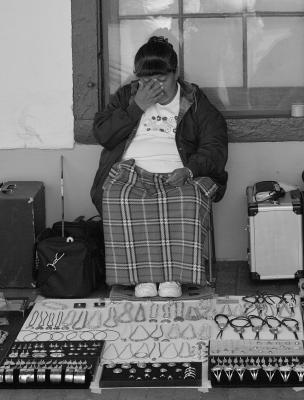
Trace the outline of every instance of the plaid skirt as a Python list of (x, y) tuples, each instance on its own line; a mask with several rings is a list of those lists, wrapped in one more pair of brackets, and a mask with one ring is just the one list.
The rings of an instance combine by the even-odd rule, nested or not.
[(176, 187), (166, 184), (167, 174), (151, 173), (137, 166), (134, 160), (126, 160), (113, 166), (103, 186), (103, 201), (102, 205), (104, 230), (107, 284), (133, 285), (145, 282), (153, 282), (176, 281), (201, 285), (206, 284), (205, 269), (205, 261), (207, 256), (204, 244), (207, 234), (210, 206), (208, 196), (216, 190), (217, 186), (210, 178), (200, 178), (193, 180), (188, 180), (184, 186)]

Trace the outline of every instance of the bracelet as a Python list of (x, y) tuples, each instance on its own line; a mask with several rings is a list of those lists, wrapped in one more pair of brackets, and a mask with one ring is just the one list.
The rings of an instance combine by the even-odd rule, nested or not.
[(37, 335), (35, 339), (37, 341), (51, 341), (52, 339), (52, 334), (49, 332), (40, 332), (42, 333), (37, 333)]
[[(33, 341), (37, 340), (38, 333), (37, 332), (29, 331), (28, 332), (29, 333), (27, 333), (23, 336), (22, 341), (26, 341), (25, 342), (29, 341)], [(26, 337), (30, 336), (33, 335), (33, 337), (28, 338)], [(26, 332), (28, 331), (24, 331)]]
[(186, 167), (185, 167), (187, 170), (189, 176), (188, 179), (192, 180), (193, 178), (193, 173), (190, 168)]
[[(97, 330), (99, 331), (95, 331), (97, 332), (93, 334), (94, 341), (95, 340), (101, 340), (101, 341), (105, 340), (106, 336), (107, 338), (107, 334), (106, 332), (102, 330)], [(103, 334), (104, 336), (101, 335)]]
[[(88, 341), (94, 339), (94, 333), (91, 331), (83, 331), (79, 334), (79, 338), (84, 341)], [(86, 335), (92, 335), (90, 336), (86, 337), (88, 336)]]
[(78, 332), (71, 331), (73, 332), (69, 332), (66, 336), (65, 339), (68, 341), (75, 339), (77, 336)]
[[(60, 331), (56, 332), (50, 333), (51, 337), (51, 340), (54, 341), (61, 341), (64, 337), (65, 333), (63, 332), (58, 332)], [(59, 335), (59, 337), (55, 336), (58, 335)]]

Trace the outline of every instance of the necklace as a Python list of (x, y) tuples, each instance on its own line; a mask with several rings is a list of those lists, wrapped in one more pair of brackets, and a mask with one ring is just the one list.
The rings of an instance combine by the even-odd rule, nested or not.
[(149, 322), (157, 322), (158, 320), (158, 318), (159, 304), (155, 303), (152, 303), (150, 307)]
[(196, 334), (193, 326), (191, 323), (187, 325), (181, 333), (180, 336), (183, 339), (188, 340), (196, 338)]
[(184, 320), (183, 314), (184, 312), (184, 307), (185, 305), (183, 301), (179, 302), (175, 302), (175, 314), (174, 321), (177, 322), (183, 322)]
[[(39, 323), (36, 328), (38, 331), (38, 329), (42, 329), (44, 328), (44, 324), (48, 316), (48, 312), (44, 311), (43, 310), (40, 314), (40, 319)], [(43, 317), (43, 316), (45, 312), (45, 317)]]
[(58, 313), (56, 322), (53, 328), (54, 329), (60, 329), (60, 326), (62, 321), (63, 315), (63, 311), (59, 311), (59, 313)]
[(66, 315), (62, 322), (62, 329), (67, 330), (70, 328), (70, 327), (74, 322), (76, 315), (76, 310), (72, 309), (73, 310), (69, 310), (69, 311)]
[(137, 342), (139, 341), (143, 341), (147, 340), (150, 336), (150, 334), (143, 325), (137, 325), (134, 331), (130, 333), (129, 340)]
[(190, 343), (188, 342), (182, 342), (182, 344), (179, 350), (178, 355), (179, 357), (183, 358), (187, 358), (192, 356), (193, 354), (191, 350)]
[(187, 309), (185, 317), (186, 320), (198, 321), (197, 320), (201, 319), (201, 316), (197, 308), (198, 307), (189, 306)]
[(171, 339), (176, 339), (180, 337), (180, 330), (178, 325), (176, 324), (172, 324), (172, 325), (168, 332), (166, 336)]
[(133, 321), (132, 313), (133, 307), (133, 303), (129, 302), (128, 302), (124, 304), (124, 309), (122, 313), (117, 317), (117, 321), (121, 322), (122, 323), (129, 323)]
[[(164, 334), (163, 330), (162, 325), (159, 325), (157, 323), (155, 329), (151, 332), (150, 336), (154, 341), (158, 341)], [(159, 331), (160, 331), (160, 334), (157, 335), (156, 332)]]
[(46, 324), (48, 329), (51, 330), (53, 327), (53, 325), (55, 314), (56, 313), (52, 312), (49, 315), (48, 320)]
[(100, 311), (101, 310), (95, 310), (90, 318), (87, 322), (86, 327), (89, 329), (98, 329), (101, 327), (102, 315)]
[(135, 318), (134, 316), (134, 321), (138, 322), (142, 322), (146, 321), (145, 311), (143, 306), (144, 305), (140, 304), (136, 313)]
[(108, 316), (106, 320), (105, 322), (104, 320), (104, 326), (109, 327), (116, 327), (117, 325), (117, 313), (115, 308), (114, 307), (110, 307), (108, 312)]
[(34, 328), (34, 327), (39, 315), (39, 312), (36, 310), (32, 315), (31, 319), (28, 324), (25, 328), (25, 329)]
[(163, 314), (163, 318), (161, 322), (164, 323), (170, 323), (171, 321), (170, 316), (171, 318), (170, 305), (171, 304), (164, 304), (162, 308)]
[[(88, 312), (81, 311), (77, 320), (73, 323), (72, 328), (74, 330), (79, 330), (83, 328), (84, 328)], [(83, 322), (80, 324), (82, 317), (84, 317)]]

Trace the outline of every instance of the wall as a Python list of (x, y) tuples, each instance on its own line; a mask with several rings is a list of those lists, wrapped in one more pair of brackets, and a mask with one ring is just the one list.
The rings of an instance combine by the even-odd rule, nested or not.
[[(217, 259), (228, 260), (246, 260), (247, 237), (246, 228), (247, 218), (246, 201), (245, 192), (246, 186), (259, 180), (274, 179), (292, 184), (301, 184), (301, 173), (304, 168), (303, 156), (304, 152), (304, 142), (286, 142), (282, 143), (230, 143), (229, 148), (229, 160), (227, 166), (229, 174), (229, 183), (227, 192), (223, 200), (214, 206)], [(44, 182), (46, 187), (46, 197), (47, 225), (61, 218), (60, 202), (60, 155), (64, 154), (65, 178), (65, 213), (66, 219), (72, 219), (80, 215), (88, 217), (95, 215), (96, 211), (90, 200), (89, 191), (98, 164), (100, 147), (92, 145), (76, 145), (70, 150), (50, 150), (28, 149), (0, 150), (0, 181), (15, 180), (40, 180)], [(37, 69), (28, 70), (22, 67), (27, 60), (20, 59), (18, 72), (20, 79), (27, 80), (31, 78), (34, 86)], [(62, 54), (66, 54), (66, 63), (72, 77), (72, 70), (70, 56), (70, 48), (66, 42), (62, 42), (59, 49)], [(27, 29), (35, 31), (35, 6), (42, 0), (31, 0), (33, 18)], [(59, 15), (63, 6), (67, 0), (61, 0), (48, 18), (52, 19), (56, 17), (55, 13)], [(35, 55), (36, 50), (28, 42), (26, 53), (29, 58)], [(12, 102), (16, 99), (8, 89), (0, 94)], [(43, 65), (54, 62), (52, 56), (45, 53)], [(41, 30), (41, 40), (51, 40), (47, 33)], [(7, 79), (13, 81), (15, 71), (8, 71)], [(71, 29), (71, 20), (65, 20), (66, 25)], [(6, 45), (10, 47), (12, 42), (8, 36)], [(48, 90), (45, 86), (43, 90), (47, 96)], [(16, 25), (16, 32), (22, 36)], [(0, 131), (0, 141), (4, 133)], [(56, 70), (56, 74), (60, 75), (60, 71)], [(7, 4), (13, 0), (6, 0)]]
[(1, 64), (0, 85), (1, 89), (0, 104), (0, 148), (72, 148), (74, 141), (73, 133), (72, 90), (72, 69), (71, 28), (70, 24), (71, 16), (70, 0), (28, 0), (24, 1), (16, 0), (2, 0), (0, 4), (0, 34)]

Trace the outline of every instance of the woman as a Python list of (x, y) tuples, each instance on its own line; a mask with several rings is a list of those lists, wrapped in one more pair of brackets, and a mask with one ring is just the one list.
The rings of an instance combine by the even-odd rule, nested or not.
[(180, 283), (206, 284), (203, 252), (209, 203), (206, 196), (216, 191), (214, 201), (218, 201), (223, 195), (226, 187), (227, 177), (225, 166), (227, 159), (227, 130), (225, 120), (197, 86), (177, 78), (177, 54), (166, 38), (153, 36), (137, 51), (134, 63), (134, 73), (138, 79), (119, 89), (103, 112), (95, 114), (94, 131), (97, 140), (104, 148), (101, 154), (100, 163), (91, 192), (93, 202), (103, 217), (106, 254), (106, 275), (108, 284), (135, 285), (135, 296), (148, 297), (159, 295), (165, 297), (179, 297), (182, 293)]

